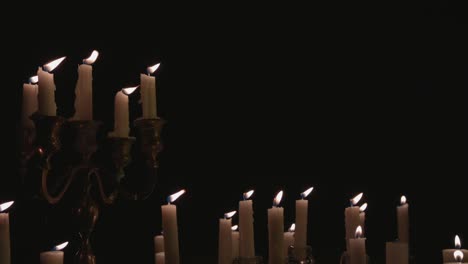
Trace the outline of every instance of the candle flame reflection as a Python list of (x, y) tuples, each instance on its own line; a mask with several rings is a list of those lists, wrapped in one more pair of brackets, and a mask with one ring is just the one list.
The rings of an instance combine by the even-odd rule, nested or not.
[(362, 236), (362, 227), (360, 226), (359, 225), (356, 229), (355, 234), (355, 238), (361, 238)]
[(407, 203), (407, 199), (406, 196), (402, 195), (400, 199), (401, 206), (402, 205), (403, 205)]
[(226, 219), (232, 218), (237, 212), (238, 211), (230, 211), (232, 212), (225, 213), (224, 216)]
[(351, 202), (353, 206), (357, 204), (362, 199), (363, 195), (363, 193), (361, 193), (355, 196), (355, 197), (351, 199)]
[(54, 70), (63, 60), (65, 60), (66, 57), (62, 57), (60, 58), (50, 62), (49, 63), (44, 65), (43, 68), (45, 71), (50, 72)]
[(364, 203), (360, 208), (360, 212), (365, 212), (365, 211), (367, 208), (368, 204), (366, 203)]
[(90, 65), (94, 63), (98, 57), (99, 56), (99, 52), (95, 50), (93, 50), (90, 56), (87, 58), (83, 60), (83, 63)]
[(302, 193), (301, 194), (302, 199), (304, 199), (312, 192), (314, 188), (312, 187), (308, 189)]
[(235, 225), (231, 227), (232, 232), (233, 231), (237, 231), (238, 229), (238, 225)]
[(152, 74), (159, 68), (160, 64), (161, 63), (158, 63), (152, 66), (148, 67), (147, 68), (147, 73), (148, 75)]
[(136, 87), (131, 87), (123, 88), (122, 91), (124, 94), (128, 96), (129, 95), (133, 93), (139, 86), (134, 86)]
[(38, 83), (39, 79), (37, 75), (35, 76), (33, 76), (29, 78), (29, 83), (33, 84)]
[(295, 223), (293, 223), (288, 230), (290, 232), (295, 232), (296, 227)]
[(244, 200), (246, 200), (250, 198), (254, 193), (254, 190), (250, 190), (250, 191), (244, 193), (243, 196)]
[(7, 203), (0, 204), (0, 212), (2, 212), (9, 208), (13, 205), (14, 201), (9, 201), (11, 202), (5, 202)]
[(59, 251), (63, 249), (67, 246), (69, 242), (64, 242), (66, 243), (63, 243), (54, 247), (55, 252), (56, 251)]
[(460, 239), (458, 235), (456, 235), (454, 240), (455, 248), (460, 249), (461, 247), (461, 243)]
[(456, 250), (454, 253), (454, 257), (456, 261), (461, 263), (463, 261), (464, 255), (462, 251), (460, 250)]
[(275, 207), (279, 205), (282, 199), (283, 193), (282, 189), (281, 192), (280, 190), (274, 199), (273, 202), (273, 206)]
[(168, 203), (171, 203), (175, 201), (182, 195), (187, 191), (184, 190), (182, 190), (178, 192), (169, 196), (168, 195), (167, 201), (168, 199)]

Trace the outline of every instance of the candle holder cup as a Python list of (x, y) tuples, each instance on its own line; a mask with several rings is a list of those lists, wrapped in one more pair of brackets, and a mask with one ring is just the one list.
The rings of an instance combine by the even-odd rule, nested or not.
[[(287, 262), (285, 263), (292, 264), (316, 264), (315, 260), (313, 256), (312, 248), (309, 246), (304, 247), (300, 248), (292, 246), (289, 246), (288, 251)], [(302, 254), (298, 254), (299, 251)], [(301, 256), (306, 256), (304, 257)]]

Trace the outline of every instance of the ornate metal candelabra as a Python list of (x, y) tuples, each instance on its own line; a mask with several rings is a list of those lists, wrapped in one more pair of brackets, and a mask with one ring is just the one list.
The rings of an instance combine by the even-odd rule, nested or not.
[[(36, 114), (31, 117), (35, 123), (36, 130), (24, 130), (23, 136), (22, 165), (23, 177), (28, 169), (29, 159), (35, 155), (31, 153), (39, 153), (40, 183), (40, 192), (47, 202), (55, 205), (65, 197), (69, 197), (72, 203), (72, 212), (79, 226), (80, 247), (76, 255), (75, 264), (95, 264), (96, 260), (91, 247), (90, 238), (98, 218), (101, 205), (106, 204), (113, 204), (117, 197), (134, 200), (144, 200), (153, 192), (156, 183), (158, 162), (158, 154), (162, 150), (161, 131), (164, 123), (163, 119), (139, 119), (134, 122), (137, 132), (137, 138), (131, 137), (103, 137), (102, 141), (98, 140), (100, 123), (95, 121), (69, 121), (59, 116), (43, 116)], [(132, 160), (132, 146), (135, 141), (139, 141), (139, 151), (133, 154), (144, 159), (145, 179), (145, 188), (141, 190), (130, 190), (126, 183), (129, 177), (125, 175), (124, 170)]]

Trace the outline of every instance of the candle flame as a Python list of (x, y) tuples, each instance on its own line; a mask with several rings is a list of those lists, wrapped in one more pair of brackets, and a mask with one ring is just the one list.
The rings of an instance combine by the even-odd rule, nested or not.
[(281, 191), (279, 191), (273, 201), (273, 206), (275, 207), (279, 205), (282, 199), (283, 193), (282, 189)]
[(224, 216), (226, 219), (232, 218), (237, 212), (238, 211), (230, 211), (232, 212), (225, 213)]
[(90, 65), (94, 63), (98, 57), (99, 56), (99, 52), (95, 50), (93, 50), (90, 56), (82, 61), (84, 62), (82, 63)]
[(159, 68), (160, 64), (161, 63), (158, 63), (152, 66), (148, 67), (147, 68), (147, 73), (148, 75), (152, 74)]
[(67, 246), (69, 242), (64, 242), (66, 243), (63, 243), (54, 247), (55, 252), (56, 251), (59, 251), (63, 249)]
[(362, 199), (363, 195), (363, 193), (361, 193), (355, 196), (355, 197), (351, 199), (351, 202), (353, 206), (357, 204)]
[(295, 223), (293, 223), (288, 230), (290, 232), (295, 232), (296, 227)]
[(456, 250), (454, 253), (454, 257), (456, 261), (461, 263), (462, 262), (464, 257), (464, 253), (460, 250)]
[(232, 232), (233, 231), (237, 231), (238, 229), (238, 225), (235, 225), (231, 227)]
[(134, 86), (136, 87), (131, 87), (123, 88), (122, 91), (124, 94), (128, 96), (129, 95), (133, 93), (139, 86)]
[(168, 199), (168, 203), (171, 203), (175, 201), (182, 195), (187, 191), (184, 190), (182, 190), (178, 192), (169, 196), (168, 195), (167, 201)]
[(361, 238), (362, 236), (362, 227), (360, 226), (359, 225), (356, 229), (355, 234), (355, 238)]
[(368, 204), (366, 203), (364, 203), (360, 208), (360, 212), (365, 212), (365, 211), (367, 208)]
[(461, 243), (460, 239), (458, 235), (456, 235), (455, 238), (454, 242), (455, 246), (455, 248), (460, 249), (461, 247)]
[(402, 195), (400, 199), (401, 206), (402, 205), (403, 205), (407, 203), (407, 199), (406, 196)]
[(5, 202), (7, 203), (0, 204), (0, 212), (3, 212), (4, 211), (13, 205), (14, 201), (9, 201), (11, 202)]
[(33, 76), (29, 78), (29, 83), (33, 84), (38, 83), (39, 79), (37, 75), (35, 76)]
[(50, 72), (54, 70), (63, 60), (65, 60), (66, 57), (62, 57), (60, 58), (50, 62), (49, 63), (44, 65), (43, 68), (45, 71)]
[(303, 192), (301, 194), (302, 199), (304, 199), (312, 192), (314, 188), (312, 187)]
[(246, 200), (250, 198), (254, 193), (254, 190), (250, 190), (250, 191), (244, 193), (243, 196), (244, 200)]

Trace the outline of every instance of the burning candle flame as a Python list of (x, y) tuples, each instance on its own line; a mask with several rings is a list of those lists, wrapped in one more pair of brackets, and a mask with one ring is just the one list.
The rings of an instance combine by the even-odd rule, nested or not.
[(13, 205), (14, 201), (9, 201), (11, 202), (5, 202), (7, 203), (0, 204), (0, 212), (3, 212), (4, 211)]
[(366, 203), (364, 203), (360, 208), (360, 212), (365, 212), (365, 211), (367, 208), (368, 204)]
[(362, 236), (362, 227), (360, 226), (359, 225), (356, 229), (355, 234), (355, 238), (361, 238)]
[(232, 211), (224, 214), (225, 219), (228, 219), (233, 217), (237, 212), (238, 211)]
[(462, 251), (460, 250), (456, 250), (454, 253), (454, 257), (456, 261), (461, 263), (463, 261), (464, 255)]
[(182, 195), (187, 191), (184, 190), (182, 190), (178, 192), (167, 197), (167, 200), (169, 204), (174, 202), (175, 201)]
[(233, 231), (237, 231), (238, 229), (238, 225), (235, 225), (231, 227), (232, 232)]
[(458, 235), (456, 235), (455, 238), (454, 242), (455, 246), (455, 248), (460, 249), (461, 247), (461, 243), (460, 239)]
[(147, 68), (147, 73), (148, 75), (152, 74), (159, 68), (160, 64), (161, 63), (158, 63), (152, 66), (148, 67)]
[(82, 61), (84, 62), (82, 63), (90, 65), (94, 63), (98, 57), (99, 56), (99, 52), (95, 50), (93, 50), (90, 56)]
[(37, 75), (35, 76), (33, 76), (29, 78), (29, 83), (33, 84), (38, 83), (39, 79)]
[(279, 205), (282, 199), (283, 193), (282, 189), (281, 192), (280, 190), (274, 199), (273, 202), (273, 206), (276, 207)]
[(49, 63), (44, 65), (43, 68), (45, 71), (50, 72), (54, 70), (66, 57), (61, 57), (63, 58), (60, 58), (50, 62)]
[(246, 200), (250, 198), (254, 193), (254, 190), (250, 190), (250, 191), (244, 193), (243, 196), (244, 200)]
[(59, 251), (63, 249), (67, 246), (69, 242), (64, 242), (66, 243), (63, 243), (54, 247), (55, 252), (56, 251)]
[(293, 223), (288, 230), (290, 232), (295, 232), (296, 227), (295, 223)]
[(351, 200), (352, 205), (355, 206), (358, 202), (359, 204), (359, 202), (362, 198), (363, 197), (363, 193), (361, 193), (357, 195), (353, 198)]
[(139, 86), (134, 86), (136, 87), (131, 87), (123, 88), (122, 91), (124, 94), (128, 96), (129, 95), (133, 93)]
[(302, 199), (304, 199), (312, 192), (314, 188), (312, 187), (303, 192), (301, 194)]
[(407, 203), (407, 199), (406, 196), (402, 195), (400, 199), (401, 206), (402, 205), (403, 205)]

